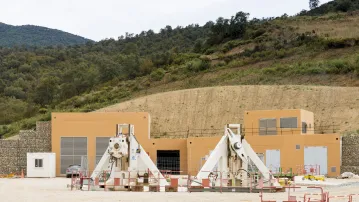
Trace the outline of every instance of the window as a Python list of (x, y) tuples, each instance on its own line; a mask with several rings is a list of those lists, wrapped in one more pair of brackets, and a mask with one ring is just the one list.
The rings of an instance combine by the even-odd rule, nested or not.
[(280, 118), (280, 127), (283, 128), (298, 128), (297, 123), (297, 117), (287, 117), (285, 118)]
[(259, 122), (259, 135), (275, 135), (277, 134), (276, 125), (276, 119), (274, 118), (270, 118), (268, 119), (260, 119)]
[(35, 159), (35, 167), (38, 168), (42, 168), (43, 166), (43, 159)]
[(66, 169), (71, 165), (79, 165), (83, 164), (82, 166), (87, 169), (87, 138), (85, 137), (61, 137), (61, 155), (60, 153), (61, 162), (60, 166), (61, 174), (65, 174), (66, 173)]
[(296, 150), (300, 150), (300, 145), (296, 145)]
[(302, 123), (302, 133), (305, 134), (307, 133), (307, 123), (303, 122)]

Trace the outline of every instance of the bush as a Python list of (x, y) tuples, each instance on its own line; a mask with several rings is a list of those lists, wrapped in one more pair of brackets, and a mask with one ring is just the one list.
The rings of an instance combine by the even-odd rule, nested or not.
[(159, 68), (151, 72), (150, 77), (152, 81), (158, 81), (162, 80), (165, 74), (165, 70), (161, 68)]
[(266, 34), (266, 30), (264, 28), (260, 28), (255, 31), (253, 33), (251, 37), (253, 39), (257, 39), (255, 38), (262, 36), (265, 32)]
[(349, 47), (353, 46), (357, 43), (356, 41), (358, 40), (354, 39), (329, 39), (325, 41), (325, 44), (326, 48), (333, 49)]
[(32, 119), (28, 119), (24, 120), (25, 121), (21, 124), (21, 128), (26, 129), (32, 129), (36, 127), (36, 119), (30, 118)]
[(212, 47), (208, 49), (205, 51), (205, 54), (208, 55), (212, 54), (217, 51), (216, 47)]
[(348, 0), (343, 0), (345, 1), (341, 1), (336, 7), (336, 11), (346, 12), (350, 10), (352, 6), (352, 3)]
[(191, 61), (187, 63), (186, 64), (186, 69), (191, 72), (196, 72), (203, 71), (210, 68), (210, 61), (207, 59), (196, 59)]
[(39, 111), (40, 114), (43, 114), (47, 113), (47, 109), (45, 108), (40, 108)]

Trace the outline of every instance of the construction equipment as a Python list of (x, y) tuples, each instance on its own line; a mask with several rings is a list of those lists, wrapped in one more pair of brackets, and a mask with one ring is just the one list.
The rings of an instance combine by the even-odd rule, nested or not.
[[(240, 133), (240, 124), (227, 124), (224, 129), (224, 134), (219, 142), (197, 175), (196, 180), (191, 183), (192, 186), (197, 186), (202, 179), (210, 179), (212, 183), (212, 187), (217, 186), (231, 186), (250, 187), (250, 178), (248, 170), (249, 160), (253, 163), (249, 164), (256, 166), (258, 170), (261, 174), (265, 184), (272, 187), (277, 187), (279, 190), (282, 186), (275, 180), (269, 170), (254, 151), (250, 145)], [(220, 177), (222, 178), (210, 176), (217, 173), (225, 174)], [(222, 184), (221, 180), (227, 180), (232, 183), (226, 185)], [(236, 134), (232, 131), (236, 131)]]
[[(134, 126), (129, 124), (117, 124), (116, 136), (109, 139), (109, 145), (91, 176), (92, 182), (97, 178), (102, 179), (103, 185), (110, 190), (130, 190), (131, 187), (137, 186), (139, 182), (143, 181), (143, 177), (153, 176), (153, 182), (158, 186), (165, 187), (168, 183), (159, 170), (139, 143), (134, 134)], [(123, 133), (127, 131), (127, 135)], [(110, 173), (109, 176), (106, 172)]]
[(315, 181), (313, 180), (318, 181), (325, 181), (325, 177), (323, 176), (317, 176), (309, 174), (308, 174), (304, 176), (303, 175), (303, 180), (308, 180)]

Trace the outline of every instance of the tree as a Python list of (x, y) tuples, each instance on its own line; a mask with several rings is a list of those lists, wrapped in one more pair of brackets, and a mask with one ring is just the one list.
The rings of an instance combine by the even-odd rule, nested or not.
[(339, 11), (344, 12), (348, 12), (350, 9), (352, 5), (351, 1), (347, 0), (343, 1), (342, 1), (337, 5), (336, 10)]
[(310, 9), (313, 9), (318, 7), (320, 3), (320, 1), (318, 0), (309, 0), (309, 5)]
[(54, 99), (58, 89), (58, 79), (57, 77), (49, 76), (43, 76), (45, 77), (41, 78), (39, 83), (37, 87), (36, 88), (34, 96), (34, 101), (39, 104), (44, 105), (50, 104), (53, 102), (53, 98)]
[(238, 12), (234, 17), (233, 15), (230, 21), (230, 34), (231, 38), (235, 39), (236, 38), (241, 38), (245, 34), (248, 22), (247, 21), (249, 14), (247, 13), (242, 12)]

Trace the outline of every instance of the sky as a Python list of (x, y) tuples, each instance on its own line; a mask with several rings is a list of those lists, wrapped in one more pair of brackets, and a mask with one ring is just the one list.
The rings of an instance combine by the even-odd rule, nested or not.
[[(136, 34), (151, 29), (157, 32), (168, 24), (173, 27), (194, 24), (204, 25), (207, 21), (214, 21), (219, 17), (229, 18), (239, 11), (250, 13), (250, 18), (256, 17), (256, 18), (280, 16), (285, 13), (292, 15), (299, 13), (303, 9), (309, 10), (308, 0), (178, 0), (176, 1), (170, 0), (65, 0), (1, 0), (0, 13), (0, 22), (13, 25), (37, 25), (57, 29), (88, 38), (97, 41), (108, 38), (112, 38), (116, 39), (127, 32)], [(321, 3), (325, 3), (330, 0), (321, 0)]]

